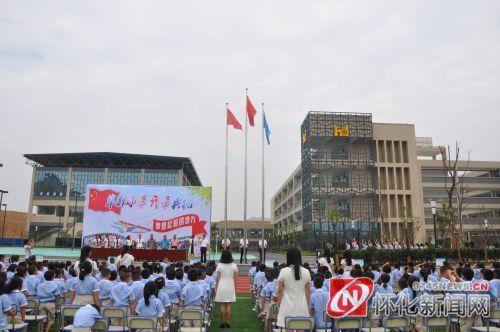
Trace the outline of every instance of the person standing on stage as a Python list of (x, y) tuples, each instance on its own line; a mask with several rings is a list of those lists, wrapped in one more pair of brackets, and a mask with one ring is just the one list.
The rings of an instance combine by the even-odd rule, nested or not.
[(165, 236), (164, 234), (163, 239), (161, 242), (161, 247), (163, 250), (167, 250), (169, 247), (169, 242), (166, 235)]
[(113, 240), (112, 244), (113, 248), (119, 248), (120, 246), (120, 240), (118, 235), (115, 235), (113, 239)]
[(230, 250), (230, 248), (231, 242), (229, 238), (226, 238), (222, 240), (222, 248), (225, 250)]
[(147, 248), (150, 249), (156, 249), (156, 242), (154, 238), (153, 234), (150, 234), (150, 237), (147, 242)]
[(125, 243), (126, 246), (131, 247), (133, 243), (133, 242), (130, 235), (129, 234), (126, 238)]
[(170, 244), (170, 249), (175, 250), (177, 250), (179, 246), (179, 240), (178, 240), (176, 235), (174, 233), (172, 240)]
[(106, 234), (104, 239), (103, 242), (103, 247), (105, 248), (109, 248), (110, 246), (110, 239), (108, 234)]
[(249, 242), (247, 238), (245, 237), (244, 237), (240, 239), (240, 264), (243, 264), (243, 260), (244, 261), (246, 265), (247, 261), (247, 251)]
[(265, 258), (268, 244), (266, 239), (262, 240), (262, 239), (258, 241), (259, 249), (260, 261), (264, 263), (265, 262)]
[(143, 243), (144, 241), (142, 237), (142, 235), (143, 234), (139, 233), (137, 238), (135, 242), (136, 242), (135, 244), (135, 248), (138, 249), (143, 249), (144, 247)]
[(101, 241), (99, 236), (97, 235), (95, 235), (94, 239), (92, 241), (92, 247), (97, 248), (101, 247), (100, 246)]
[(206, 238), (206, 234), (204, 234), (203, 233), (202, 238), (200, 245), (200, 250), (201, 258), (200, 262), (202, 263), (206, 263), (207, 261), (207, 249), (209, 244), (209, 240)]

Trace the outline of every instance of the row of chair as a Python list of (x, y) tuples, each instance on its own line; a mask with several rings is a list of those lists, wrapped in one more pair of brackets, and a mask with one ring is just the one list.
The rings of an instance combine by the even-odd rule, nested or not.
[[(209, 295), (202, 310), (178, 308), (176, 305), (170, 305), (165, 307), (165, 313), (163, 317), (159, 319), (155, 318), (135, 316), (128, 316), (126, 308), (120, 308), (108, 306), (101, 307), (101, 311), (102, 319), (97, 320), (93, 330), (117, 332), (140, 328), (143, 329), (150, 329), (157, 331), (206, 332), (213, 317), (213, 299)], [(43, 325), (47, 320), (47, 316), (40, 312), (40, 303), (37, 297), (28, 297), (27, 302), (25, 320), (21, 323), (15, 323), (14, 317), (7, 327), (9, 331), (16, 332), (27, 331), (30, 326), (35, 326), (29, 330), (41, 332)], [(56, 296), (55, 319), (56, 331), (71, 331), (72, 327), (70, 323), (72, 319), (81, 305), (72, 305), (67, 303), (65, 297), (61, 300)], [(184, 326), (186, 322), (190, 322), (195, 323), (188, 325), (200, 326), (193, 328)]]

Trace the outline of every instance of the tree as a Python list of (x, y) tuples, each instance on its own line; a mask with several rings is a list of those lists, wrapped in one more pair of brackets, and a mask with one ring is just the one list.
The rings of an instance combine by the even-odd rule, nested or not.
[[(442, 209), (443, 210), (436, 213), (436, 226), (437, 230), (440, 235), (442, 240), (444, 241), (447, 232), (451, 232), (451, 221), (449, 215), (448, 216), (449, 211), (446, 205), (446, 203), (443, 203)], [(437, 238), (436, 241), (437, 243)]]
[(338, 252), (338, 233), (336, 230), (336, 226), (339, 222), (341, 218), (341, 216), (339, 212), (336, 208), (330, 208), (327, 213), (326, 216), (326, 218), (329, 222), (329, 226), (331, 223), (333, 230), (334, 228), (335, 235), (336, 249)]
[(464, 201), (466, 194), (466, 189), (464, 185), (464, 179), (468, 173), (470, 154), (468, 152), (468, 158), (465, 167), (460, 168), (459, 165), (460, 153), (461, 149), (460, 144), (456, 141), (454, 155), (452, 158), (451, 150), (449, 145), (446, 150), (441, 150), (444, 175), (445, 188), (447, 195), (446, 215), (449, 219), (450, 227), (451, 248), (457, 248), (460, 257), (460, 250), (463, 246), (465, 242), (463, 228), (463, 221), (462, 214), (464, 206)]

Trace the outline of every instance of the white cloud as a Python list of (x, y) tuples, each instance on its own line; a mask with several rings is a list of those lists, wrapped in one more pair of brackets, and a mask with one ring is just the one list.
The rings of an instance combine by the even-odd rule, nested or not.
[[(7, 198), (10, 207), (27, 210), (31, 169), (23, 164), (22, 153), (108, 151), (191, 156), (203, 182), (214, 187), (214, 219), (222, 219), (224, 162), (224, 104), (228, 101), (239, 118), (243, 120), (244, 90), (247, 86), (256, 105), (265, 102), (272, 133), (272, 145), (267, 151), (268, 199), (300, 161), (299, 126), (308, 111), (373, 112), (375, 121), (416, 123), (417, 135), (433, 136), (438, 144), (451, 144), (456, 140), (462, 141), (474, 159), (500, 160), (500, 153), (493, 135), (499, 122), (500, 88), (500, 23), (496, 18), (500, 5), (486, 1), (426, 1), (412, 2), (390, 1), (318, 1), (308, 4), (290, 1), (255, 1), (246, 3), (230, 1), (140, 2), (129, 1), (29, 2), (16, 1), (0, 3), (0, 131), (2, 138), (0, 157), (5, 166), (0, 171), (0, 188), (11, 190)], [(230, 146), (230, 218), (240, 218), (242, 214), (243, 135), (232, 131)], [(249, 216), (260, 216), (260, 149), (260, 132), (253, 127), (249, 133)]]

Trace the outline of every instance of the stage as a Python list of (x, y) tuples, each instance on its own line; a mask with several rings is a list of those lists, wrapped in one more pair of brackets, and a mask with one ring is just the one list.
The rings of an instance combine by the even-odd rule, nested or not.
[[(167, 250), (145, 249), (131, 249), (129, 253), (133, 256), (135, 261), (161, 261), (165, 256), (171, 261), (183, 261), (187, 260), (187, 252), (183, 250)], [(95, 259), (106, 260), (110, 257), (115, 257), (120, 255), (122, 249), (108, 248), (93, 248), (90, 258)]]

